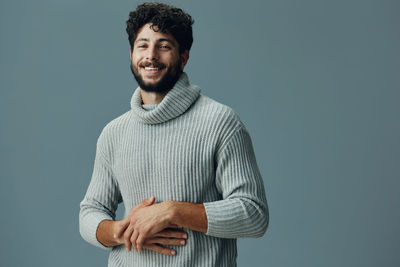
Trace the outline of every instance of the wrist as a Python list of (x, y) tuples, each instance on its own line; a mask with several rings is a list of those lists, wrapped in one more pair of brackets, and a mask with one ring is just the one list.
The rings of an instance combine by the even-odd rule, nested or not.
[(115, 231), (115, 221), (106, 219), (106, 220), (101, 221), (98, 226), (96, 232), (96, 237), (99, 242), (104, 246), (106, 247), (110, 247), (114, 246), (118, 244), (113, 236)]
[(117, 237), (116, 234), (120, 228), (121, 221), (119, 220), (117, 221), (112, 221), (111, 224), (111, 237), (114, 244), (120, 245), (124, 243), (123, 241), (123, 237)]
[(179, 212), (179, 202), (174, 201), (170, 200), (171, 201), (167, 201), (167, 209), (165, 210), (168, 210), (167, 221), (168, 224), (174, 227), (180, 228), (182, 227), (182, 223), (180, 219)]
[(208, 222), (206, 213), (204, 205), (199, 203), (179, 202), (174, 202), (172, 210), (173, 218), (172, 222), (180, 227), (187, 228), (196, 231), (205, 233), (207, 232)]

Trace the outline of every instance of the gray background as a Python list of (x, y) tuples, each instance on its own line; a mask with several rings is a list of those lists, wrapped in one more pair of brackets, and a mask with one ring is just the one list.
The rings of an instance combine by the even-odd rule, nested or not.
[[(188, 12), (194, 17), (194, 42), (187, 70), (191, 82), (202, 87), (202, 93), (234, 108), (250, 132), (267, 193), (270, 210), (270, 227), (262, 239), (239, 239), (238, 266), (400, 266), (399, 224), (400, 180), (400, 124), (399, 119), (400, 21), (398, 1), (281, 1), (212, 1), (178, 1), (170, 1)], [(96, 139), (106, 123), (128, 110), (130, 97), (137, 85), (129, 70), (129, 47), (124, 24), (130, 10), (136, 7), (136, 1), (112, 1), (52, 0), (20, 1), (2, 0), (0, 6), (0, 172), (0, 266), (106, 266), (107, 252), (83, 242), (78, 231), (79, 203), (86, 192), (93, 166)]]

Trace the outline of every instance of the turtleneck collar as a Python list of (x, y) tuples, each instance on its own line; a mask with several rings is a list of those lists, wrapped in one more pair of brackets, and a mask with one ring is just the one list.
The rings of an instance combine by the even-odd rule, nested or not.
[(131, 99), (131, 108), (137, 119), (147, 124), (156, 124), (168, 121), (181, 115), (196, 101), (200, 94), (201, 89), (197, 86), (190, 84), (187, 74), (183, 72), (174, 86), (165, 96), (162, 101), (153, 108), (154, 109), (147, 110), (142, 107), (142, 100), (139, 86), (134, 92)]

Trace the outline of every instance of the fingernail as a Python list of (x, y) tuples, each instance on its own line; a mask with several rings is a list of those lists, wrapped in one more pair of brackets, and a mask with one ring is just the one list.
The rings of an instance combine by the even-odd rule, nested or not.
[(172, 251), (171, 254), (174, 255), (177, 253), (174, 251)]
[(183, 238), (187, 238), (188, 236), (189, 235), (185, 234), (184, 233)]
[(115, 238), (117, 238), (117, 234), (114, 233), (113, 236)]
[(185, 241), (181, 241), (180, 244), (184, 245), (185, 243)]

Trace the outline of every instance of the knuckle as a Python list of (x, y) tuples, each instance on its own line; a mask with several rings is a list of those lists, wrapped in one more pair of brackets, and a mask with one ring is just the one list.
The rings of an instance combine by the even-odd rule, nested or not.
[(129, 233), (125, 232), (123, 236), (123, 238), (124, 240), (128, 240), (130, 237)]
[(143, 233), (144, 233), (148, 234), (146, 233), (150, 232), (150, 226), (143, 226), (142, 229)]
[(147, 236), (148, 232), (148, 230), (144, 228), (144, 230), (143, 228), (140, 232), (142, 236), (143, 235)]

